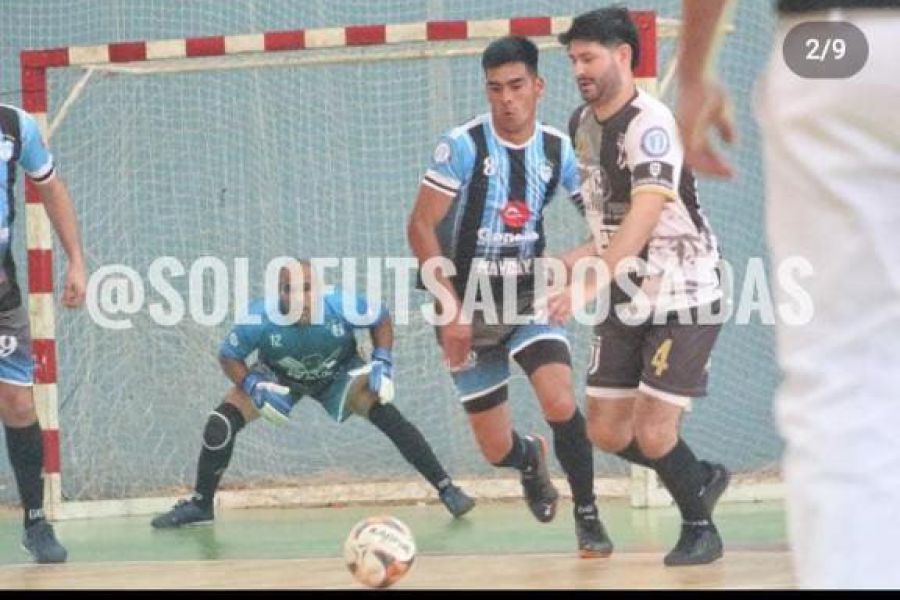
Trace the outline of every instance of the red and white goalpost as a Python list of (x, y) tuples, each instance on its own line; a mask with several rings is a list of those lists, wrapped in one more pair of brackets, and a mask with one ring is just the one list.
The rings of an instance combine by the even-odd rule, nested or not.
[[(21, 55), (22, 107), (35, 116), (60, 163), (62, 176), (73, 183), (90, 269), (121, 260), (113, 251), (105, 255), (92, 251), (94, 240), (113, 234), (129, 237), (129, 225), (92, 214), (90, 204), (105, 193), (101, 175), (83, 172), (102, 161), (82, 157), (85, 149), (65, 140), (57, 144), (57, 134), (66, 129), (70, 116), (94, 100), (91, 95), (92, 78), (100, 74), (111, 76), (132, 74), (153, 77), (243, 69), (258, 70), (274, 67), (340, 64), (355, 66), (367, 62), (473, 56), (481, 52), (488, 40), (508, 34), (529, 35), (544, 49), (559, 48), (553, 37), (570, 26), (571, 16), (427, 22), (276, 31), (253, 34), (126, 42), (23, 51)], [(65, 326), (65, 344), (94, 349), (84, 351), (88, 358), (72, 358), (68, 371), (58, 359), (58, 317), (53, 296), (54, 281), (60, 269), (54, 270), (52, 229), (35, 187), (26, 181), (29, 307), (36, 365), (34, 394), (44, 438), (47, 511), (54, 518), (152, 512), (166, 507), (185, 482), (183, 474), (149, 492), (136, 485), (140, 495), (104, 491), (76, 492), (74, 501), (63, 500), (64, 446), (71, 444), (73, 456), (80, 462), (81, 433), (62, 430), (60, 414), (60, 379), (77, 401), (81, 381), (92, 382), (129, 353), (114, 341), (110, 347), (87, 319)], [(405, 481), (368, 481), (353, 485), (332, 480), (322, 484), (222, 492), (219, 502), (233, 506), (294, 502), (311, 504), (355, 500), (420, 500), (430, 494), (422, 483)], [(633, 12), (641, 34), (642, 52), (637, 74), (642, 86), (657, 91), (657, 40), (676, 36), (677, 22), (658, 19), (653, 12)], [(604, 478), (599, 489), (606, 493), (631, 494), (635, 504), (648, 505), (669, 501), (648, 472), (636, 469), (630, 480)], [(480, 496), (516, 496), (521, 493), (516, 481), (473, 477), (465, 483)], [(192, 439), (174, 442), (178, 447), (171, 460), (195, 462), (200, 422), (196, 422)], [(80, 409), (88, 412), (128, 387), (107, 391), (100, 384)], [(71, 71), (68, 89), (53, 89), (54, 72)], [(123, 427), (122, 445), (131, 444), (124, 416), (112, 416), (112, 427)], [(148, 367), (138, 359), (133, 366), (122, 366), (119, 381)], [(745, 495), (754, 500), (779, 494), (776, 486)], [(145, 432), (157, 416), (152, 411), (135, 418)], [(212, 400), (197, 393), (197, 414), (210, 410)], [(121, 463), (115, 441), (106, 445), (111, 465)], [(433, 340), (415, 341), (416, 356), (428, 352)], [(436, 377), (424, 365), (414, 386)], [(158, 248), (159, 255), (167, 254), (169, 246), (188, 242), (168, 240)], [(166, 394), (141, 383), (149, 399)], [(149, 355), (176, 353), (181, 350), (178, 343)], [(150, 467), (136, 464), (133, 470), (136, 482)], [(466, 68), (480, 77), (480, 68), (474, 60)], [(210, 374), (206, 387), (218, 385), (218, 374)], [(673, 72), (671, 63), (662, 80), (666, 88)], [(110, 103), (91, 122), (107, 118)], [(128, 105), (123, 102), (121, 123), (127, 123)], [(209, 213), (199, 212), (194, 222), (203, 224)], [(479, 95), (481, 82), (464, 93)], [(198, 112), (185, 107), (183, 120)], [(133, 221), (141, 223), (153, 217), (152, 212)], [(121, 412), (134, 411), (134, 403), (122, 406)], [(91, 131), (80, 131), (72, 139), (91, 135)], [(101, 457), (91, 457), (91, 464), (103, 465)], [(147, 328), (143, 335), (155, 339), (156, 333)], [(389, 80), (376, 84), (389, 87), (395, 84)], [(563, 112), (573, 109), (574, 104), (559, 108)], [(219, 235), (212, 224), (209, 235)], [(402, 244), (403, 230), (395, 233)], [(395, 126), (399, 129), (406, 125), (401, 119)], [(123, 210), (141, 210), (128, 204)], [(436, 139), (429, 133), (424, 144)], [(732, 499), (742, 499), (738, 489)], [(119, 132), (109, 131), (111, 141)], [(235, 154), (249, 153), (236, 147)], [(420, 396), (429, 397), (427, 387)], [(447, 121), (442, 128), (457, 124)], [(119, 172), (130, 173), (126, 165)], [(210, 353), (216, 345), (207, 344)]]

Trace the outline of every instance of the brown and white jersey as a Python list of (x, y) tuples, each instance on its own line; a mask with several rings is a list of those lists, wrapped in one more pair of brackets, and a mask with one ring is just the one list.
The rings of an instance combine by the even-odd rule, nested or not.
[(576, 150), (586, 215), (598, 252), (604, 251), (630, 208), (633, 195), (643, 192), (661, 193), (668, 199), (651, 239), (640, 256), (647, 264), (647, 273), (639, 282), (650, 303), (661, 310), (674, 310), (710, 303), (722, 297), (716, 267), (719, 257), (716, 239), (698, 204), (694, 176), (683, 164), (683, 148), (672, 113), (663, 103), (642, 91), (636, 91), (631, 101), (613, 116), (601, 123), (588, 104), (578, 108), (569, 120), (569, 132)]

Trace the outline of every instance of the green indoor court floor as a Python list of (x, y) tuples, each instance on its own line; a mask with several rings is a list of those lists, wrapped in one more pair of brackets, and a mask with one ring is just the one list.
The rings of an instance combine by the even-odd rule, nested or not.
[[(234, 509), (220, 511), (214, 525), (163, 531), (152, 530), (147, 516), (62, 521), (55, 524), (57, 534), (70, 551), (67, 565), (34, 566), (19, 546), (22, 525), (16, 512), (4, 511), (0, 517), (0, 588), (87, 587), (354, 587), (340, 559), (343, 539), (354, 523), (369, 515), (390, 514), (404, 521), (414, 532), (419, 553), (415, 568), (397, 587), (605, 587), (757, 587), (791, 587), (782, 503), (721, 504), (715, 518), (726, 544), (726, 558), (711, 565), (670, 570), (661, 565), (662, 556), (676, 541), (680, 523), (676, 508), (631, 509), (625, 499), (601, 499), (601, 515), (617, 547), (612, 559), (598, 561), (577, 559), (570, 502), (562, 501), (556, 520), (546, 525), (535, 521), (521, 501), (482, 502), (464, 518), (454, 521), (439, 504), (301, 509)], [(465, 577), (443, 572), (459, 561), (467, 565)], [(536, 568), (557, 565), (542, 578), (535, 579)], [(260, 570), (274, 567), (281, 575), (266, 578)], [(163, 569), (167, 577), (160, 577), (156, 569)]]

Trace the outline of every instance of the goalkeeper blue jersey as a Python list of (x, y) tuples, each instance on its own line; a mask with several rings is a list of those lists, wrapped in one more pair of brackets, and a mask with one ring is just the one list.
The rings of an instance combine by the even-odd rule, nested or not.
[(524, 144), (514, 145), (496, 136), (490, 114), (484, 114), (442, 135), (421, 183), (454, 198), (453, 204), (437, 230), (443, 254), (454, 261), (457, 274), (453, 281), (461, 298), (471, 270), (478, 269), (488, 276), (496, 289), (501, 290), (504, 277), (520, 278), (519, 289), (533, 284), (533, 259), (542, 255), (545, 245), (543, 214), (560, 182), (580, 208), (580, 183), (576, 157), (569, 136), (537, 121), (534, 136)]
[[(254, 351), (258, 352), (257, 360), (269, 368), (286, 384), (305, 393), (313, 394), (330, 383), (343, 366), (358, 355), (354, 329), (377, 327), (387, 316), (387, 310), (379, 303), (369, 301), (364, 296), (346, 294), (339, 290), (322, 297), (321, 319), (313, 319), (312, 323), (301, 322), (291, 325), (281, 325), (272, 321), (267, 314), (276, 314), (277, 306), (272, 304), (267, 312), (266, 300), (253, 301), (247, 311), (249, 316), (259, 320), (259, 324), (235, 324), (221, 345), (219, 351), (220, 356), (243, 361)], [(348, 305), (356, 314), (351, 320), (344, 302), (345, 294)], [(362, 326), (351, 321), (368, 323)]]

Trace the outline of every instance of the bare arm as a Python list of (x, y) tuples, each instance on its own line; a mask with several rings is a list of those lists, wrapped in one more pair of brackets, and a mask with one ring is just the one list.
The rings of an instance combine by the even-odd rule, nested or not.
[[(408, 223), (407, 235), (409, 244), (421, 267), (429, 260), (433, 258), (443, 256), (436, 233), (436, 228), (449, 210), (453, 199), (449, 196), (423, 184), (420, 186), (416, 202)], [(460, 301), (451, 282), (440, 270), (436, 275), (437, 280), (449, 293), (456, 300), (458, 308)]]
[(591, 240), (559, 255), (559, 259), (563, 261), (567, 270), (570, 274), (576, 263), (583, 258), (593, 256), (597, 256), (595, 241)]
[(67, 273), (65, 287), (63, 294), (63, 304), (69, 307), (76, 307), (81, 305), (85, 299), (86, 281), (86, 272), (77, 219), (72, 200), (64, 183), (57, 174), (44, 183), (36, 184), (49, 219), (68, 258)]
[[(604, 253), (596, 259), (605, 262), (608, 272), (612, 276), (621, 261), (627, 258), (638, 256), (647, 244), (658, 223), (663, 209), (668, 200), (663, 194), (648, 192), (633, 195), (631, 207), (616, 232), (610, 240), (610, 244)], [(572, 306), (571, 289), (567, 290), (549, 299), (548, 307), (550, 316), (555, 322), (566, 322), (576, 307)], [(583, 282), (574, 282), (583, 286), (583, 300), (585, 304), (593, 300), (612, 280), (598, 281), (595, 270), (588, 270)]]
[[(423, 184), (420, 187), (416, 202), (408, 224), (408, 241), (421, 266), (431, 259), (442, 255), (436, 232), (436, 227), (447, 213), (452, 205), (453, 198)], [(453, 313), (457, 318), (441, 328), (441, 344), (448, 367), (452, 369), (462, 366), (469, 356), (472, 334), (471, 324), (464, 324), (459, 322), (461, 302), (450, 280), (438, 270), (436, 277), (439, 284), (446, 289), (448, 297), (452, 298), (455, 306), (443, 306), (443, 310)]]
[(379, 348), (392, 349), (394, 338), (392, 320), (389, 314), (375, 327), (370, 329), (370, 334), (373, 346), (373, 348)]
[(683, 0), (682, 17), (682, 28), (680, 40), (679, 65), (679, 76), (682, 84), (700, 82), (706, 78), (711, 56), (714, 40), (720, 31), (719, 23), (725, 12), (726, 6), (729, 0)]
[(710, 72), (716, 49), (724, 32), (724, 26), (721, 22), (730, 0), (683, 0), (683, 19), (681, 41), (679, 53), (679, 83), (677, 119), (685, 148), (685, 162), (699, 173), (723, 177), (733, 176), (733, 169), (713, 146), (707, 132), (710, 127), (717, 129), (723, 140), (729, 143), (735, 139), (735, 131), (728, 98)]
[(220, 365), (225, 375), (240, 389), (244, 380), (249, 372), (249, 371), (244, 361), (222, 356), (219, 356)]

